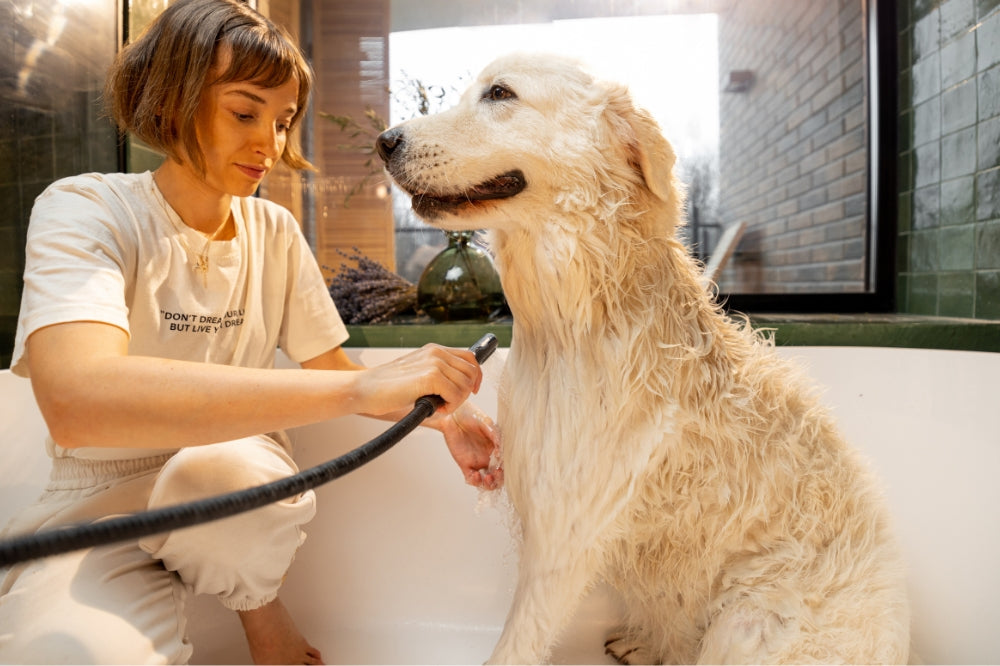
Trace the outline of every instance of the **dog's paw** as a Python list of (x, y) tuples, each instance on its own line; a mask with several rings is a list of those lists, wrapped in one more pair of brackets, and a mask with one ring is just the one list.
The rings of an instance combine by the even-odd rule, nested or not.
[(620, 664), (626, 665), (633, 664), (651, 664), (656, 662), (650, 652), (626, 633), (610, 635), (605, 642), (605, 653), (613, 658)]

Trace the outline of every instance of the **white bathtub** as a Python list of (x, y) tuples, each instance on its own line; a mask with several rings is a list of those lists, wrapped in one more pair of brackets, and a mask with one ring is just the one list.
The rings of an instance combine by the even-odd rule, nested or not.
[[(489, 654), (501, 628), (512, 591), (517, 559), (506, 532), (504, 511), (488, 507), (477, 511), (479, 492), (466, 486), (436, 433), (421, 429), (370, 465), (319, 489), (320, 511), (291, 570), (282, 596), (307, 636), (321, 649), (328, 663), (481, 663)], [(872, 459), (884, 481), (910, 567), (914, 642), (920, 659), (930, 663), (1000, 663), (1000, 455), (1000, 391), (1000, 354), (875, 348), (785, 347), (779, 353), (802, 359), (823, 386), (845, 432)], [(0, 371), (0, 522), (34, 498), (48, 473), (40, 441), (44, 429), (26, 382)], [(195, 643), (194, 663), (245, 663), (249, 660), (235, 615), (221, 610), (212, 598), (197, 598), (191, 608), (190, 636)], [(601, 648), (606, 630), (616, 623), (617, 606), (613, 594), (598, 587), (573, 618), (553, 659), (563, 663), (609, 663)], [(367, 441), (385, 428), (382, 422), (354, 417), (300, 429), (293, 433), (301, 466), (312, 466)], [(506, 350), (499, 350), (486, 367), (487, 381), (475, 401), (488, 412), (495, 411), (495, 382)], [(405, 351), (394, 349), (354, 349), (351, 356), (373, 365)]]

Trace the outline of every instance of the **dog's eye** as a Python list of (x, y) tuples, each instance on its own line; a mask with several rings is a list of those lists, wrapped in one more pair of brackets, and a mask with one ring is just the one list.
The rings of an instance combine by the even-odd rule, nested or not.
[(490, 87), (482, 97), (491, 101), (500, 101), (517, 98), (513, 91), (499, 84), (495, 84)]

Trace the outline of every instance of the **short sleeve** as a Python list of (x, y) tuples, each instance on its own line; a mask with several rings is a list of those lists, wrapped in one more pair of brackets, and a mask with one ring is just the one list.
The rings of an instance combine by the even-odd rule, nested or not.
[(298, 363), (314, 358), (346, 342), (349, 335), (336, 307), (314, 256), (300, 230), (296, 224), (289, 240), (288, 275), (285, 314), (278, 344), (289, 358)]
[(125, 273), (133, 270), (135, 239), (129, 238), (128, 224), (121, 224), (122, 219), (131, 215), (130, 209), (117, 193), (95, 174), (56, 181), (36, 199), (30, 218), (25, 251), (24, 285), (11, 368), (17, 375), (28, 376), (25, 342), (33, 332), (50, 325), (75, 321), (96, 321), (111, 324), (129, 332), (125, 287)]

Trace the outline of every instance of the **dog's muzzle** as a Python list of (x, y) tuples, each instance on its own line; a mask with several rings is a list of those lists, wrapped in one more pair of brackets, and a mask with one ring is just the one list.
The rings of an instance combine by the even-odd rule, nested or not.
[(405, 139), (403, 127), (394, 127), (383, 132), (376, 139), (376, 151), (385, 164), (388, 171), (400, 186), (410, 194), (414, 211), (422, 217), (431, 219), (441, 214), (454, 211), (461, 206), (503, 199), (515, 196), (527, 188), (527, 182), (521, 169), (515, 169), (493, 177), (465, 190), (449, 192), (422, 188), (415, 185), (404, 169), (405, 155)]

